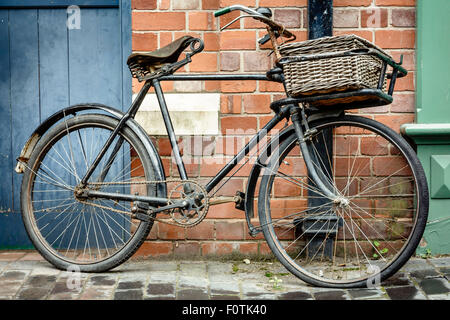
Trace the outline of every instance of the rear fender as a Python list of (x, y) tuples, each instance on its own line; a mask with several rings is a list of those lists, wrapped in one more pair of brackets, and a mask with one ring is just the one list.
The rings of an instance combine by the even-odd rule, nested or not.
[[(118, 110), (102, 104), (80, 104), (78, 105), (74, 105), (59, 111), (49, 117), (37, 127), (25, 144), (17, 160), (17, 164), (14, 170), (19, 174), (23, 172), (33, 150), (40, 139), (48, 130), (66, 116), (71, 115), (76, 115), (77, 112), (94, 110), (107, 112), (110, 115), (117, 119), (121, 119), (124, 115), (124, 113)], [(156, 180), (165, 180), (165, 174), (161, 159), (153, 144), (145, 131), (134, 119), (131, 118), (125, 123), (140, 139), (144, 145), (148, 153), (156, 173)], [(166, 183), (158, 183), (157, 195), (163, 197), (167, 197), (167, 188)]]

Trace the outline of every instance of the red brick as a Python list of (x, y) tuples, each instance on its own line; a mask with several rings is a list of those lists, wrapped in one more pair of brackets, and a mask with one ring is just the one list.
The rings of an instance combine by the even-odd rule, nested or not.
[(363, 38), (371, 42), (373, 42), (373, 32), (359, 29), (358, 30), (352, 29), (337, 29), (333, 30), (333, 35), (344, 35), (353, 34)]
[(412, 71), (416, 69), (415, 52), (414, 50), (391, 50), (387, 52), (393, 57), (393, 58), (396, 62), (400, 62), (400, 58), (402, 54), (403, 56), (403, 62), (402, 66), (408, 71)]
[(216, 205), (210, 206), (206, 219), (230, 219), (243, 218), (243, 216), (244, 212), (239, 210), (235, 208), (235, 206), (234, 202), (229, 202), (231, 203), (227, 203)]
[(241, 5), (249, 7), (255, 7), (256, 5), (256, 0), (220, 0), (220, 5), (223, 9), (223, 7), (227, 7), (233, 5)]
[(199, 4), (200, 4), (199, 0), (171, 0), (172, 4), (172, 8), (175, 9), (189, 10), (190, 9), (199, 9)]
[(415, 79), (414, 72), (410, 71), (406, 76), (407, 77), (399, 78), (396, 81), (395, 88), (395, 92), (404, 91), (414, 91), (415, 89), (415, 85), (414, 81)]
[(413, 123), (414, 121), (414, 114), (403, 114), (397, 115), (391, 114), (393, 115), (383, 115), (375, 116), (375, 120), (380, 122), (386, 125), (392, 129), (398, 132), (400, 131), (400, 127), (402, 124), (409, 123)]
[(157, 49), (158, 47), (158, 38), (157, 34), (153, 33), (133, 33), (132, 36), (132, 50), (135, 51), (152, 51)]
[(226, 243), (220, 242), (205, 242), (207, 243), (202, 243), (201, 247), (202, 253), (203, 256), (212, 255), (221, 255), (230, 254), (232, 253), (234, 248), (232, 244), (227, 242)]
[(216, 222), (216, 239), (219, 240), (240, 240), (244, 239), (244, 225), (243, 221), (229, 222), (231, 221), (220, 221)]
[(200, 243), (196, 242), (188, 242), (180, 241), (175, 244), (174, 249), (174, 254), (177, 256), (196, 256), (200, 255)]
[(132, 0), (131, 3), (132, 10), (133, 9), (138, 9), (143, 10), (143, 9), (147, 10), (156, 9), (157, 5), (157, 0)]
[(262, 7), (270, 7), (268, 8), (277, 7), (306, 7), (307, 5), (307, 0), (260, 0), (259, 2), (259, 6)]
[(373, 159), (373, 170), (375, 175), (380, 176), (389, 176), (394, 174), (394, 176), (408, 176), (412, 174), (412, 173), (407, 165), (406, 161), (401, 157), (377, 157)]
[(256, 89), (256, 81), (251, 80), (241, 81), (228, 80), (224, 81), (220, 81), (220, 88), (223, 93), (230, 93), (249, 92), (254, 92)]
[(416, 0), (375, 0), (375, 4), (378, 6), (415, 6), (416, 2)]
[(246, 113), (269, 113), (272, 111), (268, 107), (270, 104), (270, 95), (266, 94), (254, 94), (250, 95), (244, 95), (243, 97), (243, 101), (244, 109)]
[(354, 10), (346, 9), (345, 10), (339, 9), (334, 9), (333, 12), (333, 26), (336, 28), (355, 28), (359, 27), (359, 12), (358, 10)]
[(216, 10), (220, 8), (220, 0), (202, 0), (202, 8), (203, 10), (207, 10), (209, 9)]
[(360, 6), (367, 6), (371, 5), (372, 1), (373, 0), (335, 0), (333, 1), (333, 5), (334, 7), (343, 6), (353, 6), (351, 7)]
[(253, 255), (258, 253), (258, 243), (256, 242), (242, 242), (238, 243), (239, 247), (239, 252), (243, 254), (251, 254)]
[[(220, 28), (222, 28), (226, 26), (226, 25), (230, 23), (238, 17), (240, 16), (240, 11), (237, 10), (221, 16), (219, 18), (219, 22)], [(227, 27), (225, 30), (234, 29), (239, 29), (240, 27), (240, 19), (238, 19), (228, 26)]]
[(189, 12), (188, 19), (189, 17), (189, 29), (192, 30), (214, 30), (216, 25), (215, 23), (215, 19), (212, 13), (210, 12)]
[(221, 128), (222, 134), (230, 134), (234, 131), (239, 132), (246, 131), (250, 129), (252, 130), (256, 130), (257, 126), (257, 122), (256, 117), (250, 116), (235, 116), (231, 117), (222, 117), (221, 120)]
[(193, 57), (192, 56), (192, 61), (189, 65), (190, 71), (195, 72), (212, 72), (217, 71), (218, 67), (217, 62), (217, 53), (209, 52), (203, 52)]
[[(162, 137), (158, 139), (158, 144), (159, 154), (162, 156), (171, 156), (172, 154), (172, 149), (169, 138), (164, 137)], [(178, 138), (178, 145), (181, 155), (183, 155), (183, 142), (182, 138)]]
[(366, 28), (374, 28), (387, 27), (388, 23), (388, 10), (383, 8), (372, 8), (374, 9), (361, 10), (361, 27)]
[(165, 46), (173, 42), (173, 39), (172, 32), (160, 32), (159, 35), (160, 39), (159, 42), (159, 46), (160, 48)]
[(284, 92), (284, 88), (282, 84), (280, 83), (268, 81), (260, 81), (259, 84), (259, 90), (262, 92)]
[(163, 223), (158, 223), (158, 237), (159, 239), (168, 240), (168, 239), (172, 240), (185, 239), (185, 228), (180, 227)]
[(220, 106), (220, 112), (223, 114), (234, 114), (241, 113), (241, 107), (242, 103), (241, 102), (242, 98), (241, 95), (221, 95)]
[(173, 250), (173, 246), (172, 242), (149, 241), (145, 241), (133, 256), (134, 257), (155, 256), (153, 257), (160, 256), (164, 256), (172, 254)]
[(375, 33), (375, 44), (383, 48), (389, 49), (396, 48), (402, 49), (409, 48), (415, 48), (415, 30), (376, 30)]
[(221, 52), (220, 55), (220, 70), (223, 71), (236, 71), (240, 69), (240, 54), (237, 52)]
[(176, 30), (185, 29), (185, 12), (136, 12), (135, 10), (132, 14), (132, 30), (153, 30), (157, 31), (164, 30)]
[(261, 51), (252, 51), (248, 52), (244, 52), (243, 55), (243, 65), (244, 71), (265, 71), (265, 72), (269, 70), (271, 66), (271, 62), (267, 52)]
[(219, 37), (218, 33), (208, 33), (206, 31), (203, 35), (204, 47), (204, 51), (217, 51), (220, 49), (219, 42)]
[(211, 221), (203, 221), (195, 227), (189, 228), (186, 231), (186, 238), (188, 239), (195, 240), (193, 239), (199, 240), (206, 239), (206, 240), (210, 239), (214, 239), (214, 223)]
[(235, 49), (239, 50), (246, 49), (256, 49), (256, 37), (254, 32), (250, 31), (244, 31), (238, 30), (240, 31), (225, 31), (221, 32), (219, 37), (220, 39), (220, 46), (221, 50), (231, 50)]
[(215, 153), (217, 154), (230, 155), (234, 156), (235, 154), (241, 150), (244, 146), (244, 142), (243, 137), (239, 136), (228, 136), (226, 137), (222, 136), (217, 138)]
[(411, 113), (415, 112), (415, 94), (413, 93), (395, 93), (393, 97), (394, 99), (392, 104), (391, 105), (391, 112), (402, 112)]
[(416, 14), (415, 9), (392, 9), (391, 14), (391, 22), (393, 26), (398, 27), (415, 27), (416, 23)]
[(168, 10), (170, 7), (170, 1), (172, 0), (160, 0), (158, 1), (159, 5), (159, 9), (162, 10)]
[(275, 21), (283, 25), (288, 28), (300, 28), (301, 26), (301, 17), (302, 13), (301, 9), (276, 9), (278, 10), (274, 10), (274, 12), (273, 17)]

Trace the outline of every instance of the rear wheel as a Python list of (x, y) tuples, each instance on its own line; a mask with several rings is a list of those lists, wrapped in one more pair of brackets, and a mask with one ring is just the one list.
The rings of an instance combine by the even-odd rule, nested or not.
[[(104, 115), (90, 114), (66, 119), (53, 127), (44, 135), (36, 146), (28, 162), (22, 182), (21, 201), (23, 220), (30, 239), (38, 251), (50, 262), (58, 268), (67, 269), (76, 265), (81, 271), (92, 272), (99, 272), (114, 268), (132, 256), (142, 243), (151, 229), (153, 222), (145, 222), (133, 219), (129, 213), (131, 205), (130, 201), (116, 201), (105, 199), (81, 199), (75, 197), (76, 187), (118, 123), (116, 119)], [(99, 191), (156, 196), (155, 185), (138, 184), (139, 181), (154, 180), (155, 174), (148, 155), (142, 143), (132, 130), (125, 128), (118, 134), (88, 182), (88, 187)]]
[[(410, 257), (418, 245), (424, 230), (428, 212), (428, 189), (423, 169), (414, 151), (398, 134), (385, 126), (370, 119), (352, 116), (344, 116), (339, 118), (320, 121), (311, 124), (311, 132), (317, 130), (309, 144), (310, 151), (316, 158), (315, 168), (322, 171), (339, 196), (337, 200), (327, 198), (315, 185), (308, 176), (308, 171), (300, 150), (295, 132), (280, 144), (278, 149), (269, 160), (261, 182), (258, 207), (260, 223), (269, 247), (284, 266), (302, 280), (315, 285), (330, 287), (360, 287), (371, 286), (395, 273)], [(332, 141), (326, 138), (331, 131)]]

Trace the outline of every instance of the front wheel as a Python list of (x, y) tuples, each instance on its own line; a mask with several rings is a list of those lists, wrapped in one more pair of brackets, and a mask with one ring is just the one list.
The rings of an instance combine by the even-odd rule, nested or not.
[(313, 164), (316, 170), (321, 170), (339, 199), (328, 199), (311, 180), (294, 131), (287, 139), (280, 143), (277, 151), (271, 156), (264, 171), (259, 194), (258, 208), (261, 227), (266, 240), (273, 253), (288, 270), (301, 279), (313, 285), (338, 288), (369, 287), (381, 282), (401, 268), (415, 251), (423, 234), (428, 214), (428, 187), (423, 169), (415, 153), (402, 137), (384, 125), (370, 119), (354, 116), (344, 116), (339, 118), (320, 120), (310, 124), (313, 134), (312, 139), (308, 143), (310, 152), (317, 161)]
[[(105, 199), (81, 199), (76, 197), (76, 187), (117, 125), (119, 120), (104, 115), (88, 114), (65, 119), (50, 129), (37, 144), (27, 164), (22, 183), (21, 194), (22, 217), (28, 234), (35, 247), (47, 260), (60, 269), (66, 270), (75, 266), (82, 272), (102, 272), (115, 267), (130, 258), (143, 242), (154, 223), (132, 219), (130, 213), (131, 203), (127, 201), (116, 201)], [(144, 181), (155, 180), (155, 173), (145, 147), (133, 131), (125, 126), (118, 134), (88, 181), (87, 187), (98, 191), (156, 196), (155, 185), (139, 184)]]

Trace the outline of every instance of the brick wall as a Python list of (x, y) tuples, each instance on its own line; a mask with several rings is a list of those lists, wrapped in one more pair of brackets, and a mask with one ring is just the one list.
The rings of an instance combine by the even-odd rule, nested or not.
[[(218, 29), (238, 16), (238, 11), (218, 18), (213, 17), (214, 10), (234, 4), (241, 4), (251, 7), (266, 6), (272, 8), (275, 20), (281, 22), (296, 34), (298, 41), (307, 40), (306, 0), (132, 0), (132, 48), (134, 52), (154, 50), (167, 44), (183, 35), (187, 34), (204, 39), (205, 47), (203, 52), (193, 57), (193, 62), (178, 72), (214, 73), (263, 72), (268, 70), (272, 63), (267, 44), (260, 48), (256, 41), (266, 33), (263, 25), (251, 19), (242, 19), (221, 33)], [(227, 136), (196, 137), (182, 136), (179, 140), (189, 177), (197, 179), (205, 184), (245, 142), (272, 117), (268, 104), (284, 96), (282, 86), (276, 83), (251, 81), (234, 82), (230, 81), (207, 81), (203, 82), (163, 82), (163, 89), (167, 92), (221, 92), (219, 124), (221, 132)], [(415, 80), (415, 0), (334, 0), (334, 35), (355, 34), (367, 39), (386, 50), (396, 59), (404, 54), (404, 65), (409, 72), (408, 76), (397, 81), (393, 105), (359, 110), (360, 114), (382, 122), (398, 131), (401, 124), (413, 122), (415, 106), (414, 100)], [(156, 222), (145, 244), (138, 251), (139, 255), (189, 255), (230, 254), (237, 251), (246, 254), (267, 254), (269, 250), (261, 235), (251, 238), (248, 234), (243, 211), (236, 210), (233, 203), (211, 206), (207, 218), (195, 228), (186, 229)], [(236, 189), (245, 191), (247, 176), (251, 168), (251, 160), (221, 189), (217, 192), (216, 196), (233, 196)], [(167, 174), (177, 177), (176, 165), (171, 161), (169, 140), (165, 137), (152, 137), (162, 157)], [(142, 84), (133, 79), (133, 92), (138, 92)]]

